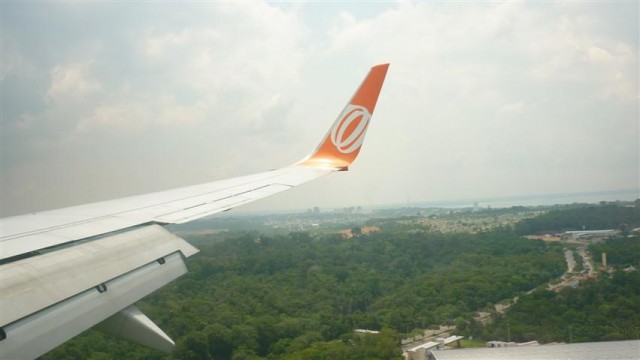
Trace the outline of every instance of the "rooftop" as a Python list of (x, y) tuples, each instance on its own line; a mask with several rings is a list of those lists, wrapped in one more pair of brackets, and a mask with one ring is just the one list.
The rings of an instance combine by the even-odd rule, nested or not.
[(435, 360), (462, 359), (492, 360), (509, 359), (538, 360), (565, 359), (599, 360), (604, 359), (640, 359), (640, 340), (629, 340), (627, 341), (595, 342), (585, 343), (563, 344), (555, 344), (536, 346), (508, 347), (494, 348), (482, 348), (451, 350), (431, 350)]

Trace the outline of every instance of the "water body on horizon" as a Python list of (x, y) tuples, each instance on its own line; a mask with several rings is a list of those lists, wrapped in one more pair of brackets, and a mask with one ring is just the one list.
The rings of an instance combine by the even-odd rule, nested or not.
[(569, 204), (578, 203), (595, 204), (604, 201), (608, 202), (623, 201), (633, 201), (640, 198), (640, 189), (626, 189), (622, 190), (570, 193), (535, 195), (507, 196), (503, 197), (451, 200), (418, 202), (405, 204), (387, 205), (390, 207), (438, 207), (451, 208), (472, 207), (476, 206), (484, 208), (488, 207), (497, 208), (503, 208), (517, 206), (544, 206), (560, 204)]

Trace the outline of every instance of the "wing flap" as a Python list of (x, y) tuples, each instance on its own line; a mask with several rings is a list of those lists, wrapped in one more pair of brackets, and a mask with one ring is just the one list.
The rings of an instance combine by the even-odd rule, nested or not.
[(157, 224), (136, 229), (94, 241), (88, 242), (32, 258), (6, 264), (2, 268), (2, 280), (0, 284), (0, 293), (2, 293), (2, 306), (0, 310), (0, 326), (4, 326), (89, 289), (155, 261), (171, 253), (180, 252), (185, 257), (195, 254), (198, 250)]
[(34, 359), (84, 331), (96, 324), (110, 317), (187, 272), (186, 264), (183, 256), (176, 252), (164, 257), (164, 264), (155, 261), (107, 282), (103, 284), (105, 291), (101, 292), (94, 287), (64, 300), (3, 327), (6, 338), (0, 342), (0, 359)]

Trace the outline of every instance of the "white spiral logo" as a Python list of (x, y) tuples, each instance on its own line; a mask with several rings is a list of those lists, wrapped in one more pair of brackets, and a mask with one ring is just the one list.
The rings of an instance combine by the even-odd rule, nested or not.
[[(364, 137), (371, 115), (366, 108), (356, 105), (348, 105), (339, 117), (340, 119), (332, 129), (331, 134), (331, 140), (337, 149), (342, 153), (346, 154), (351, 153), (360, 147), (363, 143)], [(349, 134), (348, 132), (350, 125), (358, 120), (357, 124)]]

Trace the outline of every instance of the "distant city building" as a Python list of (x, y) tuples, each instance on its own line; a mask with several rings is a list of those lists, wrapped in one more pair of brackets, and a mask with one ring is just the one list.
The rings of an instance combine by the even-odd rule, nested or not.
[(406, 350), (404, 354), (404, 360), (429, 360), (429, 350), (436, 348), (441, 344), (438, 342), (431, 341), (413, 347)]
[(428, 360), (432, 359), (431, 350), (440, 349), (447, 349), (449, 344), (456, 343), (456, 347), (460, 347), (460, 340), (465, 338), (461, 336), (453, 335), (442, 339), (442, 337), (419, 344), (409, 348), (404, 351), (403, 356), (405, 360)]
[(614, 235), (617, 231), (609, 229), (610, 230), (591, 230), (571, 231), (567, 231), (562, 234), (563, 238), (578, 239), (586, 239), (584, 240), (592, 239), (596, 240), (605, 238)]

